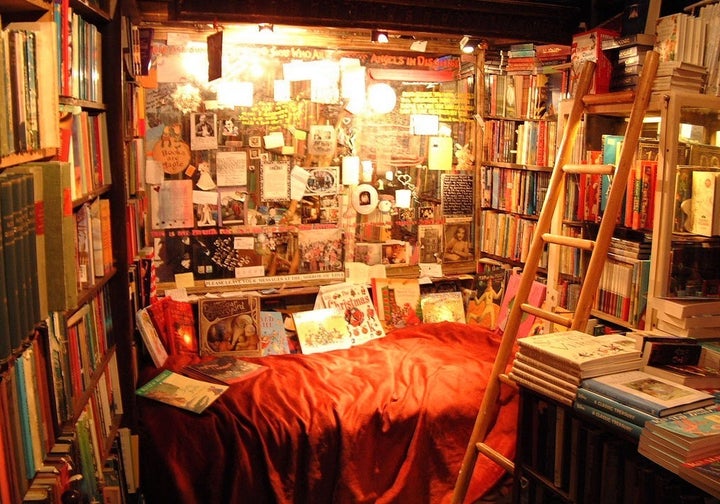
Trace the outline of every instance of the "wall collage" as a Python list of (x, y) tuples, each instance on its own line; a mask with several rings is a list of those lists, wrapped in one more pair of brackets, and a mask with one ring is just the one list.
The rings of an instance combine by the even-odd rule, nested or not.
[(474, 100), (474, 65), (462, 62), (459, 56), (234, 44), (228, 35), (217, 45), (170, 33), (166, 38), (152, 40), (152, 71), (142, 82), (145, 92), (144, 171), (137, 176), (150, 195), (149, 230), (154, 243), (159, 284), (190, 275), (195, 285), (240, 285), (253, 279), (282, 278), (292, 282), (342, 280), (345, 274), (367, 274), (366, 267), (413, 267), (439, 277), (445, 269), (464, 264), (467, 272), (474, 272), (475, 145)]

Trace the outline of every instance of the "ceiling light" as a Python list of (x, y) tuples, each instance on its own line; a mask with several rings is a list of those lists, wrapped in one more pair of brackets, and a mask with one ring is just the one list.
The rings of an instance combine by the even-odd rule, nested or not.
[(464, 36), (460, 41), (459, 45), (462, 52), (466, 54), (472, 54), (478, 44), (477, 40), (472, 39), (468, 36)]
[(372, 42), (381, 43), (388, 43), (389, 41), (388, 33), (386, 31), (378, 30), (373, 30), (371, 36), (371, 38)]

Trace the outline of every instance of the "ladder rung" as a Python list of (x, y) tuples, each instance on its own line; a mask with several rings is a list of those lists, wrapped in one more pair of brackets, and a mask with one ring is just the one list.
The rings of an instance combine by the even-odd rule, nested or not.
[(569, 236), (546, 233), (542, 235), (542, 239), (547, 243), (552, 243), (565, 246), (573, 247), (590, 251), (594, 248), (595, 242), (594, 240), (579, 238)]
[(486, 444), (481, 442), (475, 444), (476, 445), (478, 452), (483, 454), (503, 468), (507, 472), (511, 475), (514, 471), (514, 463), (509, 459), (497, 451)]
[(570, 174), (582, 174), (605, 175), (610, 175), (614, 174), (615, 168), (613, 165), (585, 164), (568, 164), (563, 166), (563, 172)]
[(507, 374), (503, 373), (498, 375), (498, 380), (502, 383), (511, 387), (515, 389), (519, 388), (516, 382), (510, 378)]
[(525, 312), (565, 327), (572, 327), (572, 320), (560, 314), (539, 308), (529, 304), (523, 303), (520, 308)]
[(609, 93), (591, 94), (583, 96), (582, 100), (584, 105), (605, 105), (627, 103), (633, 102), (635, 98), (635, 90), (628, 90), (626, 91), (621, 91)]

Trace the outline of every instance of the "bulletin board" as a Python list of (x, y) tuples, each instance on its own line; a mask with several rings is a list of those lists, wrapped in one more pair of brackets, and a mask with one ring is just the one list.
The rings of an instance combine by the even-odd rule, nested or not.
[[(154, 41), (151, 77), (145, 82), (146, 162), (144, 181), (150, 198), (150, 225), (155, 251), (157, 276), (160, 284), (172, 284), (181, 274), (198, 286), (233, 285), (260, 285), (271, 279), (293, 282), (343, 280), (346, 263), (372, 263), (365, 252), (374, 246), (400, 242), (408, 251), (408, 266), (429, 258), (441, 265), (446, 210), (456, 222), (458, 217), (471, 219), (474, 201), (465, 197), (474, 182), (474, 137), (474, 78), (457, 56), (391, 53), (277, 46), (232, 45), (224, 38), (220, 65), (215, 59), (212, 71), (221, 77), (207, 81), (207, 43), (176, 36)], [(428, 166), (430, 138), (449, 137), (450, 163), (440, 171)], [(356, 181), (343, 180), (343, 158), (358, 158)], [(419, 224), (429, 226), (422, 230), (439, 252), (420, 254)], [(396, 204), (397, 190), (410, 191), (410, 203)], [(367, 202), (359, 203), (365, 196), (357, 187), (369, 186)], [(187, 71), (188, 60), (200, 71)], [(452, 206), (441, 201), (450, 195)]]

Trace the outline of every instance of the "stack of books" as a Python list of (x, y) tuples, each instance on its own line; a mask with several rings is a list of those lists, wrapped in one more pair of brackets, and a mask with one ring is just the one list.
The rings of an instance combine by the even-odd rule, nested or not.
[(643, 428), (648, 421), (652, 421), (678, 413), (712, 405), (715, 398), (711, 395), (637, 370), (600, 376), (583, 380), (577, 392), (577, 399), (573, 406), (577, 412), (597, 419), (636, 438), (640, 438)]
[(657, 327), (658, 329), (674, 336), (689, 337), (704, 340), (710, 340), (717, 339), (720, 334), (720, 300), (707, 298), (659, 298), (654, 300), (658, 318)]
[(646, 53), (653, 48), (655, 41), (655, 35), (648, 33), (636, 33), (602, 40), (602, 49), (612, 62), (612, 69), (610, 85), (610, 91), (620, 91), (635, 88), (642, 68)]
[(675, 89), (684, 90), (698, 93), (703, 91), (707, 73), (707, 69), (703, 66), (680, 61), (664, 61), (659, 63), (652, 89), (654, 92)]
[(615, 372), (640, 369), (641, 361), (640, 351), (636, 348), (634, 339), (620, 334), (612, 334), (595, 336), (573, 330), (522, 338), (518, 340), (519, 349), (514, 360), (509, 377), (518, 383), (569, 406), (573, 405), (581, 380)]
[(638, 448), (639, 453), (672, 472), (679, 473), (683, 464), (696, 462), (711, 457), (716, 457), (720, 451), (720, 405), (716, 404), (705, 408), (701, 408), (648, 422), (640, 437)]
[(717, 362), (705, 358), (714, 352), (704, 348), (698, 340), (686, 337), (676, 338), (671, 337), (650, 339), (643, 345), (643, 370), (649, 374), (656, 376), (697, 389), (720, 389), (720, 370)]

